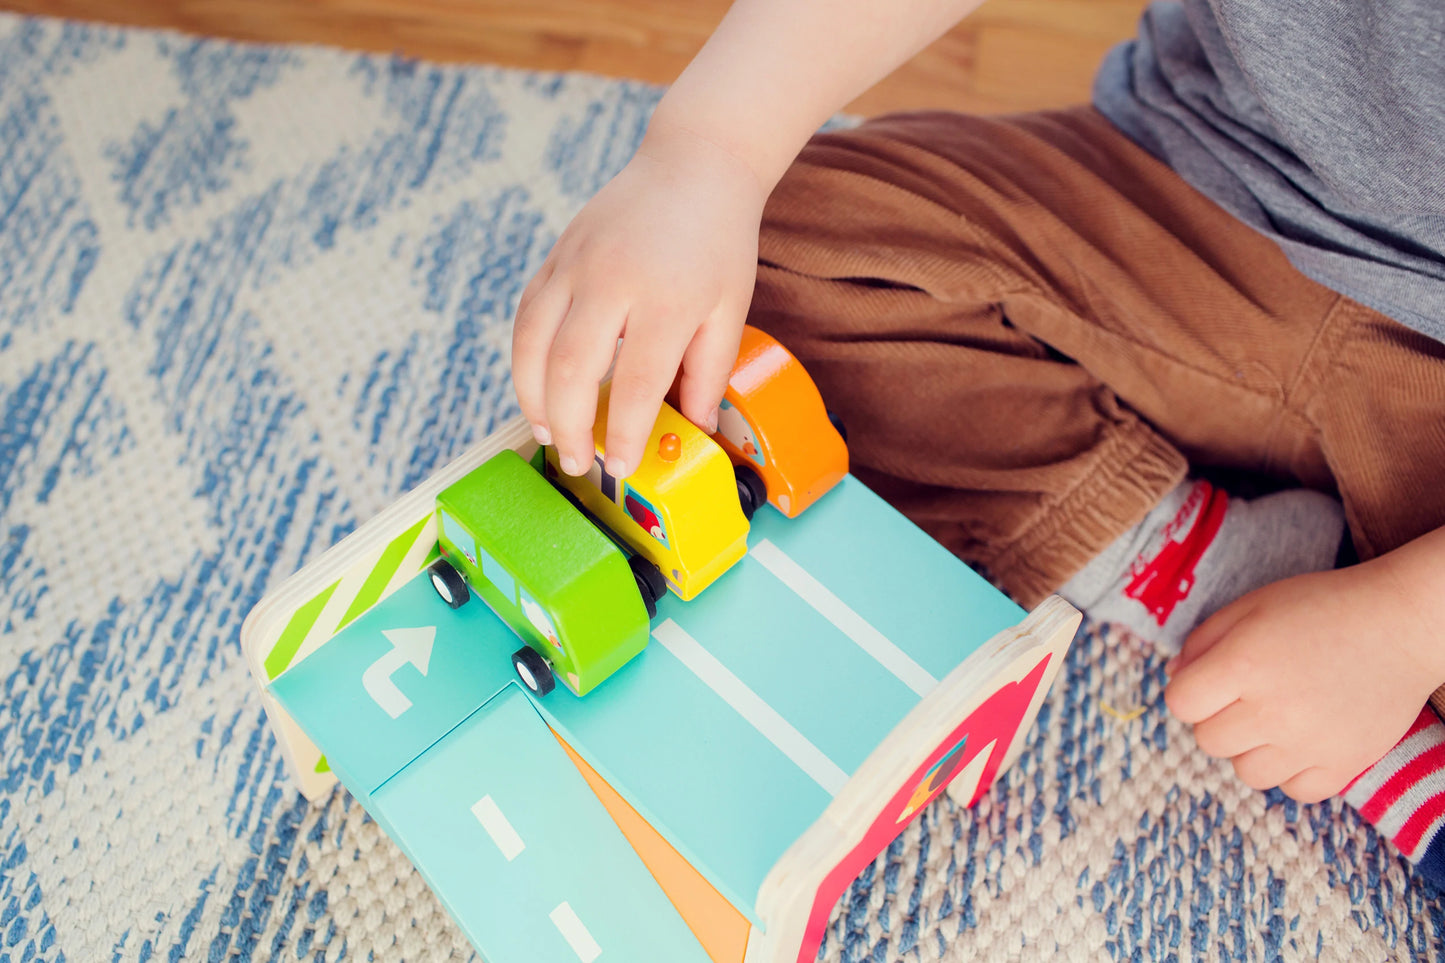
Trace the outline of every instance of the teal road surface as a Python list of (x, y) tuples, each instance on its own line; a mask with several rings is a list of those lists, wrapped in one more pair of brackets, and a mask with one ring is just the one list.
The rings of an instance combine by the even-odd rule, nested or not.
[[(323, 751), (337, 774), (413, 860), (489, 960), (576, 960), (639, 931), (613, 933), (595, 916), (623, 889), (665, 898), (630, 878), (647, 873), (547, 729), (559, 733), (741, 911), (754, 918), (758, 886), (785, 849), (811, 825), (863, 760), (934, 684), (996, 633), (1021, 621), (1023, 612), (851, 477), (797, 520), (788, 520), (768, 507), (754, 518), (747, 557), (691, 603), (669, 596), (660, 603), (647, 650), (581, 700), (562, 688), (539, 700), (515, 683), (509, 659), (518, 639), (478, 600), (452, 611), (437, 598), (424, 576), (404, 586), (273, 683), (272, 690)], [(686, 960), (687, 930), (666, 906), (615, 908), (647, 923), (649, 946), (677, 937), (676, 959)], [(572, 858), (523, 860), (542, 845)], [(479, 898), (481, 879), (506, 887), (506, 892)], [(520, 891), (548, 894), (522, 906)]]

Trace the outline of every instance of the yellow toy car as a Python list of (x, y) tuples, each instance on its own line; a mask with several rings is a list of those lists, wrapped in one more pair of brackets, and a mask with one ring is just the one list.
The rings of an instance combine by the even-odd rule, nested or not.
[(605, 439), (611, 384), (602, 385), (594, 430), (595, 458), (587, 474), (578, 477), (562, 473), (555, 448), (545, 448), (545, 474), (576, 497), (584, 509), (626, 544), (655, 565), (668, 588), (685, 601), (695, 597), (746, 554), (749, 524), (741, 509), (732, 462), (718, 444), (669, 405), (664, 404), (653, 427), (640, 466), (624, 480), (605, 472)]

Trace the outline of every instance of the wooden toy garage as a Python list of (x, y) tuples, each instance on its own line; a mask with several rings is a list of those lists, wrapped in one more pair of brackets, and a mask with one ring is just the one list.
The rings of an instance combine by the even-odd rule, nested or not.
[[(451, 608), (427, 574), (450, 541), (437, 497), (509, 448), (528, 461), (538, 453), (520, 419), (442, 470), (267, 596), (248, 617), (242, 642), (292, 772), (307, 798), (322, 798), (339, 779), (409, 857), (488, 963), (589, 963), (594, 960), (742, 963), (814, 960), (830, 913), (853, 879), (945, 788), (962, 804), (972, 804), (1015, 757), (1079, 622), (1077, 612), (1055, 597), (1028, 615), (849, 475), (793, 517), (759, 499), (737, 559), (686, 602), (674, 586), (642, 618), (645, 644), (592, 688), (562, 684), (542, 695), (512, 665), (520, 639), (552, 664), (566, 657), (563, 629), (527, 635), (511, 607), (477, 600)], [(519, 613), (530, 597), (512, 585)]]

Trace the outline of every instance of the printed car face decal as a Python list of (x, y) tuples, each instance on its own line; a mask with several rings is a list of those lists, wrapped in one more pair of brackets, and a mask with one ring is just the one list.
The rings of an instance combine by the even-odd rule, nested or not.
[(559, 641), (558, 634), (553, 622), (538, 602), (523, 589), (519, 591), (520, 605), (524, 614), (532, 625), (561, 655), (565, 653)]
[(650, 503), (637, 492), (629, 488), (624, 497), (624, 508), (630, 518), (634, 521), (655, 540), (665, 547), (670, 547), (666, 530), (661, 517)]
[(760, 466), (766, 465), (766, 460), (757, 440), (756, 432), (743, 415), (741, 411), (725, 399), (719, 406), (718, 432), (740, 452)]

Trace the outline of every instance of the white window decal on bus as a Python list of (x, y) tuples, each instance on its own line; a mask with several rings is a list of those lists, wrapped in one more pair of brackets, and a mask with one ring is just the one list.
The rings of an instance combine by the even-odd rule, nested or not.
[(440, 513), (443, 530), (446, 537), (466, 558), (471, 564), (475, 565), (477, 561), (477, 547), (470, 533), (458, 522), (444, 511)]
[(598, 454), (587, 474), (588, 481), (610, 501), (617, 503), (617, 479), (606, 472), (602, 455)]

